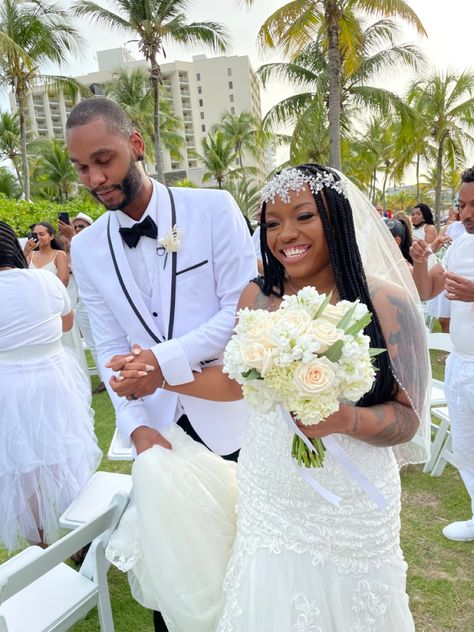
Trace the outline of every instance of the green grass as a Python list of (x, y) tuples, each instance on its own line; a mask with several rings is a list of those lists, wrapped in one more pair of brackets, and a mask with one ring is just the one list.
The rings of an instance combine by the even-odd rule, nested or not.
[[(470, 505), (468, 496), (456, 470), (448, 465), (440, 478), (433, 478), (423, 473), (421, 466), (411, 466), (402, 473), (402, 520), (401, 543), (408, 566), (408, 591), (417, 632), (469, 632), (474, 630), (474, 592), (472, 586), (472, 570), (474, 566), (474, 543), (459, 543), (447, 541), (442, 535), (441, 528), (451, 521), (468, 518)], [(116, 632), (153, 632), (151, 612), (141, 607), (131, 598), (126, 576), (112, 567), (109, 573), (109, 584)], [(93, 404), (96, 414), (95, 428), (102, 451), (106, 454), (114, 429), (114, 413), (107, 393), (94, 395)], [(99, 632), (97, 613), (94, 609), (82, 622), (71, 628), (76, 632)], [(111, 462), (104, 456), (100, 470), (130, 473), (130, 462)], [(437, 361), (435, 353), (432, 359), (434, 376), (443, 380), (444, 366)], [(0, 549), (0, 562), (8, 557), (6, 551)], [(97, 386), (97, 378), (93, 378), (93, 386)]]

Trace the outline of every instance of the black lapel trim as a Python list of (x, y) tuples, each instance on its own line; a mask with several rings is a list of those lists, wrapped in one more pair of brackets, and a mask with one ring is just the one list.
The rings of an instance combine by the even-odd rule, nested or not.
[(124, 282), (118, 266), (112, 243), (110, 231), (110, 215), (109, 213), (107, 228), (107, 235), (108, 243), (114, 267), (119, 283), (126, 298), (135, 314), (147, 332), (156, 343), (161, 343), (162, 341), (154, 333), (148, 326), (142, 317), (133, 301), (130, 296)]
[[(174, 320), (175, 316), (176, 294), (176, 284), (177, 262), (177, 252), (172, 253), (171, 289), (169, 322), (168, 331), (168, 340), (172, 339), (173, 335)], [(176, 209), (173, 195), (169, 187), (167, 187), (171, 204), (171, 227), (173, 228), (176, 224)]]
[(209, 262), (207, 261), (209, 260), (203, 260), (203, 261), (193, 265), (189, 267), (184, 269), (177, 272), (176, 275), (177, 276), (195, 269), (204, 265)]

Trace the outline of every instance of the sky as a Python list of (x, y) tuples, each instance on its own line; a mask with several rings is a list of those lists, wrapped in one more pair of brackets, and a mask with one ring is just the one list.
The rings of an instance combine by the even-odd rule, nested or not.
[[(470, 65), (474, 68), (472, 52), (472, 41), (473, 19), (472, 0), (452, 0), (448, 2), (431, 0), (408, 0), (408, 4), (416, 11), (428, 34), (427, 38), (420, 39), (412, 29), (406, 29), (404, 41), (418, 43), (422, 48), (433, 66), (438, 69), (463, 70)], [(245, 9), (239, 0), (196, 0), (190, 2), (191, 8), (188, 14), (189, 21), (211, 20), (225, 24), (232, 34), (232, 47), (228, 54), (249, 55), (255, 70), (262, 64), (279, 60), (278, 54), (263, 54), (256, 45), (257, 34), (260, 26), (269, 15), (285, 4), (285, 0), (255, 0), (253, 9)], [(94, 26), (87, 20), (77, 20), (77, 26), (87, 43), (81, 58), (73, 61), (60, 70), (63, 74), (80, 75), (97, 70), (96, 51), (123, 46), (131, 36), (120, 32), (112, 32), (107, 29)], [(262, 90), (262, 114), (289, 93), (280, 85), (270, 85), (269, 89)], [(166, 49), (167, 61), (182, 60), (190, 60), (193, 54), (205, 52), (210, 56), (212, 52), (175, 46)], [(396, 88), (400, 93), (409, 77), (403, 76), (387, 76), (382, 80), (392, 89)], [(8, 100), (4, 92), (0, 97), (0, 109), (9, 109)], [(135, 44), (129, 42), (127, 46), (135, 57), (139, 56)], [(113, 9), (113, 4), (108, 0), (95, 0), (101, 5)], [(60, 72), (55, 67), (46, 69), (50, 73)], [(71, 6), (73, 2), (62, 2), (62, 6)]]

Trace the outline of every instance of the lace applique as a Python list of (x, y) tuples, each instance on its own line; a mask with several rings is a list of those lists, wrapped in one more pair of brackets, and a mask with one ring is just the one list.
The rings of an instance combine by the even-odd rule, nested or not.
[(320, 611), (315, 602), (310, 602), (304, 593), (298, 593), (293, 597), (292, 601), (298, 614), (293, 628), (293, 632), (323, 632), (322, 628), (318, 625), (316, 625), (316, 619), (320, 616)]
[(352, 611), (353, 610), (355, 617), (355, 623), (350, 632), (379, 632), (384, 629), (384, 618), (391, 605), (392, 599), (389, 587), (364, 580), (358, 582), (356, 590), (354, 594)]

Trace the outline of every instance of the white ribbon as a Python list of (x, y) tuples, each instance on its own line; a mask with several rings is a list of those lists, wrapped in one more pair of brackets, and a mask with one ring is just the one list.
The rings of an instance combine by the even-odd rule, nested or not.
[[(324, 438), (324, 446), (329, 454), (331, 454), (349, 475), (361, 488), (371, 500), (382, 510), (388, 509), (388, 501), (375, 486), (371, 480), (365, 476), (350, 457), (333, 437), (328, 436)], [(326, 500), (335, 506), (339, 506), (342, 499), (319, 483), (314, 477), (315, 472), (303, 466), (300, 466), (295, 463), (295, 467), (301, 477), (318, 493)], [(316, 452), (316, 449), (309, 439), (302, 433), (289, 412), (280, 406), (281, 412), (290, 430), (294, 432), (304, 443), (310, 451)]]

